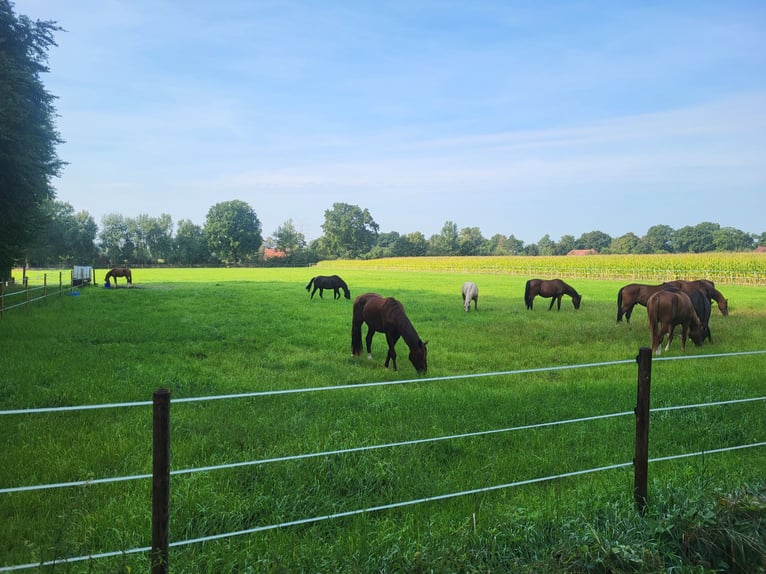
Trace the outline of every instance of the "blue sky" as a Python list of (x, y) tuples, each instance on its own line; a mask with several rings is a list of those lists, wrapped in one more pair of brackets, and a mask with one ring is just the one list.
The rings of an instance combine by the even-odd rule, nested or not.
[(479, 229), (486, 238), (498, 233), (534, 243), (547, 233), (553, 239), (598, 230), (615, 237), (631, 231), (642, 236), (651, 225), (687, 226), (710, 221), (760, 235), (766, 228), (766, 2), (618, 2), (417, 1), (247, 0), (15, 0), (15, 11), (35, 19), (55, 20), (64, 28), (50, 54), (45, 86), (58, 98), (59, 156), (69, 164), (55, 182), (58, 198), (92, 214), (98, 224), (106, 213), (158, 216), (164, 213), (202, 225), (212, 204), (233, 199), (247, 201), (258, 215), (266, 238), (288, 219), (310, 240), (321, 236), (325, 211), (338, 201), (368, 209), (382, 232), (438, 234), (446, 221)]

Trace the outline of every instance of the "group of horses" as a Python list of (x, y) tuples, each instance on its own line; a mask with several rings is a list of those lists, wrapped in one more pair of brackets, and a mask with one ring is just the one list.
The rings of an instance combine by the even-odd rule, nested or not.
[(656, 354), (660, 354), (663, 341), (667, 335), (666, 352), (674, 335), (674, 328), (680, 324), (682, 330), (681, 339), (682, 350), (685, 351), (686, 340), (690, 338), (697, 347), (706, 339), (713, 342), (709, 324), (712, 306), (711, 302), (715, 301), (722, 315), (728, 316), (728, 302), (721, 292), (717, 290), (713, 282), (708, 280), (675, 280), (657, 285), (637, 284), (627, 284), (618, 291), (617, 308), (617, 322), (621, 322), (623, 315), (627, 323), (636, 304), (646, 306), (650, 325), (652, 351)]
[[(635, 304), (647, 307), (651, 337), (651, 348), (655, 354), (660, 354), (663, 341), (667, 335), (666, 352), (673, 338), (675, 327), (681, 325), (681, 348), (685, 351), (687, 338), (699, 347), (706, 338), (712, 342), (710, 330), (711, 301), (715, 301), (720, 311), (725, 317), (728, 313), (728, 301), (710, 280), (676, 280), (657, 285), (627, 284), (618, 291), (617, 308), (617, 323), (624, 317), (628, 324)], [(355, 298), (353, 305), (352, 332), (352, 354), (357, 357), (362, 351), (362, 323), (367, 324), (366, 347), (368, 358), (371, 358), (371, 346), (374, 333), (380, 332), (385, 334), (388, 346), (385, 367), (391, 365), (397, 370), (395, 346), (401, 337), (409, 347), (409, 359), (419, 374), (427, 372), (427, 342), (421, 339), (407, 316), (401, 303), (392, 297), (383, 297), (374, 293), (366, 293)], [(532, 310), (535, 297), (550, 298), (549, 312), (556, 302), (559, 312), (563, 295), (570, 296), (575, 310), (580, 308), (582, 297), (572, 286), (559, 279), (530, 279), (525, 283), (524, 299), (527, 310)], [(351, 298), (349, 287), (338, 275), (313, 277), (306, 287), (312, 298), (318, 289), (321, 299), (324, 289), (333, 289), (334, 299), (338, 299), (342, 289), (347, 300)], [(473, 282), (465, 281), (461, 288), (464, 310), (469, 313), (472, 301), (478, 312), (478, 286)]]

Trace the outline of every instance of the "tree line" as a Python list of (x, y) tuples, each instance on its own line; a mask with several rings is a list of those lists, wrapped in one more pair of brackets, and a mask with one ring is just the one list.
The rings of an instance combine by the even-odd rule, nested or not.
[(710, 222), (675, 229), (663, 224), (650, 227), (642, 237), (630, 232), (615, 238), (601, 231), (591, 231), (578, 236), (564, 235), (556, 242), (547, 233), (535, 243), (526, 244), (512, 235), (497, 234), (485, 239), (478, 227), (459, 227), (454, 221), (446, 221), (439, 233), (426, 237), (421, 231), (403, 234), (396, 231), (382, 232), (369, 211), (356, 205), (336, 203), (324, 212), (323, 235), (309, 243), (290, 219), (277, 227), (269, 236), (263, 237), (261, 223), (254, 209), (244, 201), (235, 200), (218, 203), (210, 207), (203, 226), (182, 218), (175, 226), (170, 215), (128, 217), (115, 213), (104, 216), (99, 227), (86, 211), (75, 212), (70, 204), (50, 199), (45, 204), (46, 222), (26, 252), (26, 264), (34, 267), (67, 266), (78, 264), (143, 266), (161, 264), (187, 266), (220, 265), (306, 265), (325, 259), (370, 259), (388, 257), (504, 255), (565, 255), (573, 250), (592, 250), (603, 254), (695, 253), (715, 251), (748, 251), (766, 243), (766, 232), (756, 235)]

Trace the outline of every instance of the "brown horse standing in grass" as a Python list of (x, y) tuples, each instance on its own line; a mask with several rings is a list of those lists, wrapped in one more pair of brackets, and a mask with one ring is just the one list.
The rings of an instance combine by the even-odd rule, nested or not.
[(354, 301), (353, 306), (352, 333), (352, 354), (357, 357), (362, 351), (362, 323), (366, 323), (368, 327), (366, 339), (366, 346), (369, 360), (371, 356), (371, 342), (376, 331), (385, 333), (388, 345), (388, 350), (384, 366), (388, 368), (389, 362), (393, 362), (393, 370), (397, 372), (395, 345), (401, 336), (410, 349), (409, 358), (418, 373), (425, 373), (427, 369), (427, 342), (422, 341), (404, 311), (402, 304), (394, 298), (385, 298), (372, 292), (358, 296)]
[(110, 285), (110, 280), (113, 279), (115, 287), (117, 286), (117, 277), (123, 277), (126, 279), (128, 288), (132, 286), (132, 271), (128, 268), (113, 268), (107, 272), (105, 276), (105, 283)]
[(652, 285), (634, 283), (623, 286), (618, 292), (617, 307), (617, 322), (621, 322), (624, 314), (625, 320), (629, 323), (633, 308), (637, 303), (646, 307), (649, 297), (658, 291), (662, 290), (663, 285)]
[(535, 279), (531, 279), (526, 282), (524, 297), (527, 310), (533, 310), (533, 300), (538, 295), (545, 298), (552, 298), (548, 310), (552, 309), (554, 302), (557, 302), (557, 310), (560, 310), (561, 302), (563, 295), (569, 295), (572, 299), (573, 304), (575, 309), (579, 309), (581, 301), (581, 295), (573, 288), (560, 279), (547, 280)]
[(668, 351), (676, 325), (682, 325), (681, 347), (684, 352), (687, 338), (691, 338), (695, 345), (701, 345), (704, 337), (702, 326), (691, 299), (684, 291), (672, 289), (674, 290), (660, 290), (650, 296), (647, 302), (647, 312), (649, 320), (651, 337), (651, 348), (656, 355), (661, 354), (661, 348), (665, 335), (669, 336), (664, 351)]

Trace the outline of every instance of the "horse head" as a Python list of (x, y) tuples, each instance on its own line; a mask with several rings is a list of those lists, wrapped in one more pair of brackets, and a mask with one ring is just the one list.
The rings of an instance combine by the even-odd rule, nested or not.
[(579, 294), (576, 294), (572, 295), (572, 301), (575, 309), (579, 309), (580, 307), (582, 296)]
[(418, 373), (423, 374), (427, 373), (427, 342), (419, 341), (410, 351), (409, 358)]

